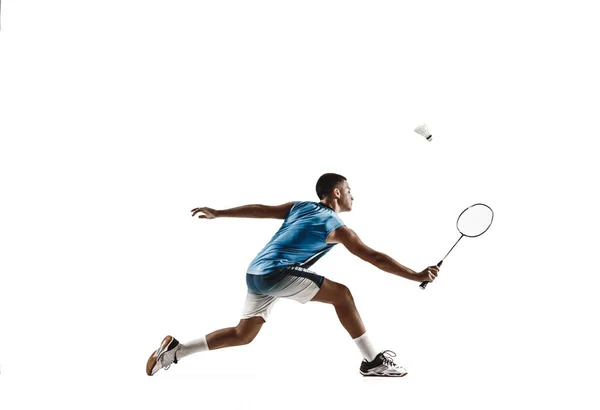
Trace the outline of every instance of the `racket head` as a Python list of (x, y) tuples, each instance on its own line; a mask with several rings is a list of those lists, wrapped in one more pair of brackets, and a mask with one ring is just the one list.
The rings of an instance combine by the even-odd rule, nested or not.
[(459, 232), (463, 235), (471, 238), (480, 236), (487, 231), (493, 222), (494, 214), (493, 210), (488, 205), (481, 203), (476, 203), (462, 211), (457, 220), (456, 225)]

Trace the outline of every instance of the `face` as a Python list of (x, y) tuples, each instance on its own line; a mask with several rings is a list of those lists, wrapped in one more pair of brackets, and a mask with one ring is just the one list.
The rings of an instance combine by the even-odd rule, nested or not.
[(349, 186), (347, 181), (343, 181), (339, 189), (338, 188), (339, 194), (338, 204), (342, 210), (339, 211), (344, 212), (351, 211), (353, 203), (353, 198), (351, 194), (351, 190)]

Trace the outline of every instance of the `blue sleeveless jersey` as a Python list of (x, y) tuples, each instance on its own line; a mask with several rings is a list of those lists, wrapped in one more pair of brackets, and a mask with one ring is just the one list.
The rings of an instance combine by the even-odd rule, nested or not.
[(250, 264), (247, 273), (255, 275), (264, 275), (272, 272), (281, 267), (293, 265), (301, 265), (306, 268), (312, 265), (332, 248), (336, 244), (326, 244), (326, 238), (330, 233), (344, 224), (335, 211), (324, 205), (314, 202), (295, 202), (279, 230)]

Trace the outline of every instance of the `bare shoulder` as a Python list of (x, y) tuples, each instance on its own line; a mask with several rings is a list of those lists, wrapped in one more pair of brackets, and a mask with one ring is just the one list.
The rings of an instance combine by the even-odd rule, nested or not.
[(279, 208), (283, 209), (287, 209), (289, 211), (297, 201), (290, 201), (292, 202), (287, 202), (283, 204), (276, 206)]
[(329, 234), (326, 239), (326, 243), (341, 243), (345, 244), (354, 240), (358, 239), (358, 237), (354, 231), (344, 225), (336, 229)]
[(375, 259), (377, 252), (364, 244), (355, 231), (345, 226), (342, 226), (329, 234), (327, 238), (327, 243), (341, 243), (353, 254), (367, 261), (372, 263)]
[(291, 209), (297, 201), (292, 201), (280, 205), (274, 206), (272, 208), (274, 216), (275, 217), (281, 219), (285, 219), (285, 218), (289, 213)]

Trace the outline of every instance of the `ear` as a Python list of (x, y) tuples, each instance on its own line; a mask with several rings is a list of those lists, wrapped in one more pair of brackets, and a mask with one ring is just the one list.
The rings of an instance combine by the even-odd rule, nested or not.
[(341, 192), (339, 188), (334, 188), (333, 193), (333, 194), (336, 198), (340, 198), (341, 196)]

